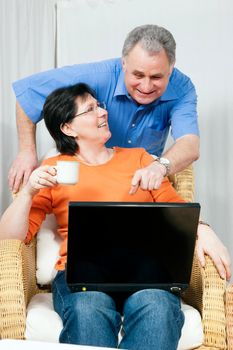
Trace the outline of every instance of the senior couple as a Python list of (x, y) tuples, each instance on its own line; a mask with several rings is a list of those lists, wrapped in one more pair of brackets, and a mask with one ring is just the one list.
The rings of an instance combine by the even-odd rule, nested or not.
[[(171, 34), (166, 29), (152, 25), (136, 27), (126, 38), (123, 50), (122, 66), (118, 59), (87, 65), (78, 65), (40, 74), (36, 80), (39, 85), (33, 102), (26, 102), (33, 82), (33, 76), (15, 84), (15, 92), (19, 94), (18, 111), (19, 130), (25, 132), (24, 122), (29, 120), (25, 112), (35, 122), (42, 116), (60, 154), (44, 161), (42, 165), (33, 170), (37, 162), (35, 154), (24, 147), (10, 170), (9, 179), (12, 190), (18, 191), (19, 182), (24, 181), (24, 186), (16, 198), (3, 215), (0, 222), (0, 238), (16, 238), (29, 242), (36, 234), (47, 213), (54, 213), (58, 223), (58, 233), (61, 237), (60, 257), (56, 264), (57, 274), (52, 285), (54, 308), (63, 320), (63, 327), (60, 337), (60, 342), (67, 343), (139, 350), (166, 349), (176, 349), (180, 337), (184, 319), (178, 296), (163, 290), (147, 289), (125, 297), (122, 314), (116, 306), (117, 300), (107, 294), (99, 292), (71, 293), (65, 281), (65, 267), (67, 250), (68, 212), (67, 205), (69, 201), (183, 202), (168, 180), (167, 175), (179, 171), (198, 158), (199, 137), (196, 116), (196, 93), (191, 81), (174, 67), (175, 59), (175, 42)], [(222, 278), (230, 278), (230, 260), (227, 250), (210, 227), (203, 223), (198, 226), (196, 249), (201, 265), (205, 265), (205, 253), (212, 258)], [(67, 187), (57, 183), (55, 165), (58, 160), (78, 160), (80, 164), (80, 179), (77, 184)], [(57, 83), (57, 88), (47, 96), (42, 87), (47, 75), (58, 82), (60, 74), (67, 80), (63, 84)], [(164, 157), (156, 159), (151, 153), (161, 156), (170, 125), (176, 142), (166, 153)], [(29, 168), (19, 162), (21, 156), (29, 160)], [(121, 325), (124, 332), (120, 344), (118, 344), (118, 335)], [(44, 96), (45, 103), (40, 101), (39, 94)], [(107, 103), (108, 111), (102, 103), (103, 99)]]

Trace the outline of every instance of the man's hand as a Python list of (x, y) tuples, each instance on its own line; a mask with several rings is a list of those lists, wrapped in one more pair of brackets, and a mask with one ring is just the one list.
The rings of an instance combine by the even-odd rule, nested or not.
[(140, 186), (142, 190), (152, 190), (157, 189), (159, 188), (166, 173), (166, 167), (158, 162), (157, 161), (153, 161), (150, 165), (144, 168), (140, 169), (136, 171), (131, 182), (131, 188), (129, 194), (133, 194), (137, 191), (139, 186)]
[(23, 185), (24, 186), (27, 182), (31, 173), (38, 165), (38, 161), (36, 151), (29, 150), (20, 151), (13, 163), (9, 171), (8, 178), (9, 186), (11, 190), (15, 193), (19, 191), (21, 185)]
[(38, 161), (36, 151), (36, 143), (35, 139), (36, 131), (36, 126), (28, 117), (18, 102), (16, 102), (16, 118), (17, 128), (19, 140), (19, 150), (20, 150), (9, 171), (8, 178), (9, 186), (11, 190), (15, 193), (19, 191), (21, 185), (25, 186), (31, 173), (38, 165)]
[(231, 260), (227, 249), (209, 226), (199, 224), (198, 229), (197, 252), (198, 257), (201, 265), (203, 268), (205, 265), (205, 254), (209, 255), (212, 259), (218, 271), (221, 278), (229, 280), (231, 276)]

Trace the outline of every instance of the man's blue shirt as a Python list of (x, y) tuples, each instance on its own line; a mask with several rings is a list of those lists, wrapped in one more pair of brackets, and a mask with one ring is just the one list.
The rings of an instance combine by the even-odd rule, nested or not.
[(189, 134), (199, 135), (196, 107), (197, 98), (194, 86), (189, 78), (174, 67), (166, 90), (162, 96), (152, 103), (145, 105), (138, 105), (131, 97), (128, 93), (124, 81), (124, 74), (122, 69), (121, 60), (118, 58), (92, 63), (73, 65), (47, 71), (16, 81), (13, 85), (17, 100), (30, 119), (35, 123), (42, 119), (41, 113), (46, 97), (54, 90), (58, 88), (75, 84), (79, 82), (83, 82), (89, 84), (96, 92), (98, 100), (106, 102), (109, 118), (109, 125), (112, 135), (111, 139), (106, 143), (109, 147), (113, 146), (128, 147), (143, 147), (149, 152), (160, 156), (163, 151), (170, 128), (174, 139)]

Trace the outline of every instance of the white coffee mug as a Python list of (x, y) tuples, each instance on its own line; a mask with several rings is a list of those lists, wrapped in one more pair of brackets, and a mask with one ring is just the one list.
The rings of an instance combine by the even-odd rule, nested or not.
[(57, 167), (56, 165), (57, 173), (57, 182), (61, 184), (72, 185), (77, 183), (78, 182), (79, 174), (79, 162), (75, 161), (57, 161)]

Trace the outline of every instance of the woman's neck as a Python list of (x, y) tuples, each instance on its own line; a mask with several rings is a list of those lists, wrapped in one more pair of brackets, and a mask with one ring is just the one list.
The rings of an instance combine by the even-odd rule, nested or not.
[(113, 154), (113, 149), (105, 147), (106, 146), (96, 147), (96, 146), (92, 148), (89, 146), (87, 147), (80, 147), (76, 155), (79, 159), (85, 163), (90, 164), (94, 164), (92, 165), (99, 164), (103, 164), (107, 162), (112, 158)]

